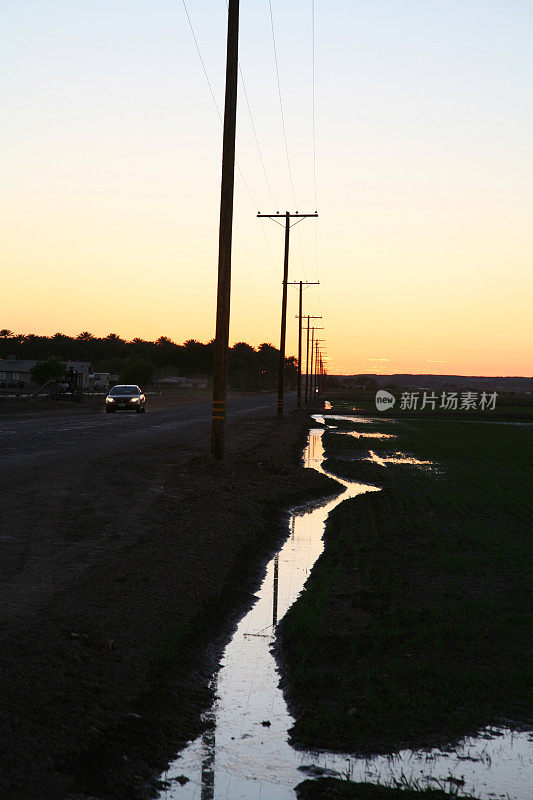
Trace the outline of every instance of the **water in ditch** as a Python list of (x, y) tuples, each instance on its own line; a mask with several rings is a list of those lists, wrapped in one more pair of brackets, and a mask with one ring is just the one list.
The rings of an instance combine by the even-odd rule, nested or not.
[[(307, 777), (326, 775), (348, 776), (355, 781), (388, 782), (403, 775), (428, 785), (459, 786), (484, 798), (506, 797), (510, 800), (529, 800), (533, 783), (531, 735), (503, 730), (484, 731), (481, 736), (466, 740), (451, 752), (432, 751), (426, 752), (403, 751), (390, 756), (363, 759), (343, 754), (295, 750), (288, 744), (288, 732), (293, 723), (279, 686), (279, 675), (270, 650), (276, 625), (299, 595), (312, 567), (323, 550), (322, 537), (327, 516), (334, 507), (348, 498), (379, 488), (331, 476), (341, 484), (342, 494), (292, 510), (287, 541), (269, 564), (255, 604), (243, 618), (225, 651), (220, 669), (213, 680), (216, 696), (214, 704), (204, 715), (208, 726), (206, 732), (183, 750), (162, 776), (168, 786), (159, 795), (160, 800), (295, 800), (294, 787)], [(311, 429), (304, 453), (304, 465), (324, 473), (323, 466), (322, 428)], [(317, 420), (327, 425), (328, 417)]]

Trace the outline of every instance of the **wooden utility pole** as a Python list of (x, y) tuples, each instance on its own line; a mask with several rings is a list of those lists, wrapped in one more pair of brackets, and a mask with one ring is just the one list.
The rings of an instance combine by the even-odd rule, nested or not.
[(299, 321), (298, 346), (298, 370), (297, 393), (297, 408), (301, 408), (302, 382), (302, 326), (303, 286), (306, 285), (319, 285), (319, 281), (315, 282), (303, 281), (297, 282), (289, 282), (289, 285), (299, 285), (299, 313), (297, 317)]
[(319, 352), (319, 340), (315, 340), (315, 362), (314, 385), (314, 395), (316, 396), (318, 392), (318, 362), (320, 353)]
[(317, 393), (318, 387), (318, 363), (320, 355), (319, 348), (319, 343), (323, 342), (323, 339), (315, 339), (314, 343), (315, 345), (315, 357), (314, 372), (312, 384), (313, 388), (313, 397)]
[(306, 364), (305, 387), (305, 402), (307, 405), (308, 399), (308, 393), (309, 361), (309, 347), (310, 341), (309, 343), (310, 325), (310, 317), (308, 314), (307, 321), (307, 341), (306, 360)]
[(314, 348), (314, 327), (312, 327), (311, 344), (311, 352), (310, 375), (310, 395), (309, 400), (313, 396), (313, 370)]
[(307, 340), (306, 361), (305, 384), (305, 402), (308, 403), (309, 389), (309, 357), (310, 353), (309, 349), (310, 345), (310, 319), (323, 319), (319, 316), (306, 315), (307, 321)]
[(297, 408), (301, 408), (302, 371), (301, 367), (302, 365), (302, 305), (303, 299), (302, 295), (303, 291), (303, 285), (301, 280), (299, 283), (299, 297), (298, 328), (298, 367), (297, 390)]
[(284, 406), (284, 380), (285, 358), (286, 324), (287, 292), (289, 259), (289, 246), (290, 230), (291, 226), (290, 222), (291, 218), (297, 218), (300, 222), (303, 218), (312, 217), (319, 217), (317, 212), (310, 214), (291, 213), (287, 211), (284, 215), (279, 213), (273, 214), (257, 214), (257, 218), (268, 218), (276, 220), (279, 218), (285, 218), (285, 241), (284, 260), (283, 283), (281, 325), (280, 345), (278, 379), (278, 401), (277, 412), (278, 416), (283, 416)]
[(228, 13), (226, 80), (223, 140), (219, 242), (217, 304), (212, 409), (211, 455), (218, 460), (223, 460), (225, 453), (226, 423), (226, 407), (230, 305), (232, 233), (234, 188), (235, 146), (238, 70), (239, 0), (229, 0)]
[(315, 369), (317, 348), (316, 347), (316, 341), (314, 337), (315, 330), (323, 330), (323, 327), (312, 326), (312, 330), (311, 345), (311, 353), (310, 376), (310, 394), (309, 399), (314, 398), (315, 392), (315, 380), (314, 382), (315, 374), (314, 376)]

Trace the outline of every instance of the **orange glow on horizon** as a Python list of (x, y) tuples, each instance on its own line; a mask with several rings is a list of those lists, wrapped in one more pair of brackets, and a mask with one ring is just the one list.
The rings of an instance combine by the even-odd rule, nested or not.
[[(475, 12), (457, 0), (418, 4), (416, 12), (384, 3), (360, 4), (341, 0), (333, 17), (325, 6), (316, 10), (316, 148), (318, 221), (308, 219), (291, 233), (290, 280), (321, 281), (304, 292), (304, 314), (322, 315), (330, 374), (401, 373), (503, 376), (533, 376), (531, 321), (533, 229), (532, 118), (528, 113), (533, 56), (528, 34), (533, 20), (529, 4), (486, 4)], [(122, 1), (67, 7), (54, 1), (27, 14), (23, 4), (8, 4), (1, 40), (8, 78), (3, 129), (5, 160), (0, 201), (0, 257), (4, 266), (0, 327), (26, 333), (118, 333), (125, 338), (209, 341), (214, 336), (220, 190), (221, 129), (183, 10), (165, 0), (146, 15)], [(309, 11), (307, 0), (296, 0), (285, 11), (278, 41), (292, 179), (288, 178), (268, 17), (253, 3), (243, 12), (240, 56), (269, 184), (265, 180), (243, 93), (239, 99), (237, 157), (247, 185), (236, 175), (230, 340), (279, 345), (284, 228), (256, 217), (257, 211), (315, 211), (309, 29), (301, 21)], [(193, 17), (220, 108), (223, 104), (226, 7), (198, 0)], [(297, 290), (289, 287), (287, 354), (297, 355)]]

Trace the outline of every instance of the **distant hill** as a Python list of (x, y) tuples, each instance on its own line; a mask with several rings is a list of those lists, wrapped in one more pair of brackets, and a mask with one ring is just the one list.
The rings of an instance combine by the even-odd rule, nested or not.
[(400, 388), (409, 388), (448, 389), (453, 388), (492, 391), (508, 391), (533, 392), (533, 378), (517, 376), (513, 377), (491, 376), (484, 377), (474, 376), (419, 374), (391, 374), (387, 375), (367, 373), (357, 375), (343, 376), (339, 375), (335, 376), (342, 382), (348, 385), (355, 384), (358, 378), (367, 377), (375, 379), (380, 387), (384, 387), (389, 384), (395, 384)]

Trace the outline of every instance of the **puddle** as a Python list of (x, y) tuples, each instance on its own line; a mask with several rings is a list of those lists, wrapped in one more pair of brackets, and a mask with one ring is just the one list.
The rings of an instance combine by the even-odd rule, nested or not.
[[(221, 668), (216, 678), (216, 701), (205, 718), (214, 728), (186, 748), (163, 777), (171, 781), (184, 774), (191, 781), (183, 786), (178, 783), (158, 795), (166, 800), (177, 798), (213, 798), (287, 800), (294, 797), (293, 787), (306, 777), (298, 768), (318, 764), (316, 755), (295, 751), (287, 742), (287, 731), (293, 724), (280, 689), (276, 664), (270, 650), (275, 625), (297, 598), (316, 560), (323, 550), (322, 537), (326, 518), (332, 509), (345, 499), (378, 488), (355, 482), (339, 480), (345, 491), (337, 497), (324, 500), (295, 509), (290, 518), (290, 534), (285, 544), (269, 564), (255, 604), (242, 620), (224, 654)], [(304, 452), (304, 464), (326, 474), (321, 466), (324, 456), (321, 429), (310, 430), (307, 448)]]
[(435, 462), (428, 460), (421, 460), (405, 454), (398, 452), (391, 456), (382, 457), (371, 450), (369, 452), (370, 456), (361, 460), (371, 461), (385, 468), (387, 464), (403, 464), (421, 466), (433, 465)]
[[(397, 438), (397, 434), (390, 434), (375, 432), (368, 432), (346, 431), (338, 431), (336, 435), (344, 435), (352, 437), (357, 439), (362, 438), (386, 439), (390, 439)], [(328, 426), (329, 427), (336, 427), (334, 426)]]
[[(343, 415), (327, 414), (327, 420), (348, 421), (357, 424), (374, 424), (377, 422), (390, 422), (394, 420), (382, 418), (359, 417), (355, 416)], [(326, 424), (324, 415), (316, 414), (311, 417), (321, 424)]]
[[(528, 800), (533, 783), (531, 734), (498, 731), (465, 741), (451, 753), (436, 751), (421, 753), (403, 751), (392, 756), (363, 759), (344, 754), (307, 752), (293, 749), (288, 743), (288, 730), (294, 725), (278, 685), (279, 677), (270, 649), (276, 624), (298, 597), (313, 565), (323, 550), (322, 536), (326, 519), (331, 510), (346, 499), (379, 488), (335, 478), (345, 488), (341, 495), (295, 509), (291, 514), (287, 541), (269, 564), (255, 604), (243, 618), (224, 653), (220, 669), (213, 680), (216, 697), (214, 704), (204, 715), (209, 730), (183, 750), (161, 777), (169, 786), (157, 796), (162, 800), (295, 800), (294, 787), (307, 777), (329, 774), (348, 775), (355, 781), (388, 782), (403, 775), (433, 786), (449, 777), (465, 781), (464, 791), (477, 791), (481, 798), (505, 797), (511, 800)], [(304, 454), (304, 465), (324, 473), (322, 438), (325, 428), (311, 430)]]

